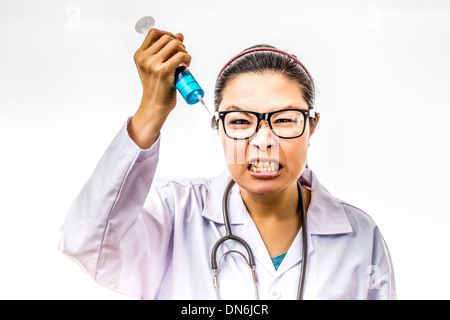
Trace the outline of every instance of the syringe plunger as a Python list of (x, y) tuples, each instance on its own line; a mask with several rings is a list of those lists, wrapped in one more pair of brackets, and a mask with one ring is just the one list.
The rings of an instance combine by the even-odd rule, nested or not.
[(153, 17), (149, 16), (145, 16), (138, 20), (135, 26), (135, 30), (139, 33), (145, 36), (147, 35), (149, 31), (153, 28), (155, 24), (155, 20)]

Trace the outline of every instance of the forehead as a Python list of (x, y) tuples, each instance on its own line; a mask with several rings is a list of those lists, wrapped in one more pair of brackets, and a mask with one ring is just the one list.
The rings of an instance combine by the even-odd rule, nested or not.
[(248, 73), (239, 75), (231, 80), (226, 86), (223, 92), (223, 98), (218, 110), (225, 110), (230, 109), (236, 106), (242, 109), (263, 112), (273, 111), (288, 106), (293, 106), (298, 108), (307, 109), (308, 105), (304, 99), (302, 92), (298, 84), (294, 81), (280, 74), (274, 73), (257, 74)]

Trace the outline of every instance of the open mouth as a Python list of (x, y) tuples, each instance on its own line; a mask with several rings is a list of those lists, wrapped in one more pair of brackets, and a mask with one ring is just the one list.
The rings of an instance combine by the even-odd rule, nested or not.
[(270, 173), (271, 172), (277, 172), (283, 167), (277, 161), (273, 160), (261, 161), (263, 160), (252, 160), (247, 168), (251, 171), (255, 173), (259, 173), (266, 172)]

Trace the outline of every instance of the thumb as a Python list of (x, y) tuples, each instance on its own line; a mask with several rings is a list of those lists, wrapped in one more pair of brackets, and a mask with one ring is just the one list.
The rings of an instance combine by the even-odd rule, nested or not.
[(184, 37), (182, 33), (178, 33), (174, 36), (177, 38), (182, 42), (184, 41)]

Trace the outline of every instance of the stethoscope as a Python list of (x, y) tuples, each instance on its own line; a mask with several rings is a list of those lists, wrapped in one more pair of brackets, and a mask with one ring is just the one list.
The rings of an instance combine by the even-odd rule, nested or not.
[[(221, 297), (220, 294), (219, 279), (218, 275), (220, 266), (223, 259), (228, 253), (236, 253), (242, 256), (247, 263), (251, 270), (253, 280), (256, 300), (259, 300), (258, 287), (258, 280), (255, 268), (255, 262), (253, 253), (250, 247), (246, 241), (240, 237), (232, 234), (228, 215), (227, 202), (229, 192), (235, 181), (231, 180), (228, 184), (224, 192), (222, 206), (224, 220), (226, 231), (226, 235), (220, 238), (215, 244), (211, 252), (211, 265), (213, 273), (214, 286), (216, 290), (217, 297), (220, 301)], [(297, 186), (299, 195), (301, 210), (302, 234), (303, 243), (302, 250), (302, 261), (297, 297), (298, 301), (303, 299), (303, 292), (307, 261), (307, 231), (305, 202), (300, 182), (297, 180)], [(248, 255), (248, 260), (240, 251), (234, 250), (230, 250), (223, 254), (218, 265), (216, 257), (218, 248), (227, 240), (233, 240), (238, 242), (245, 247)]]

